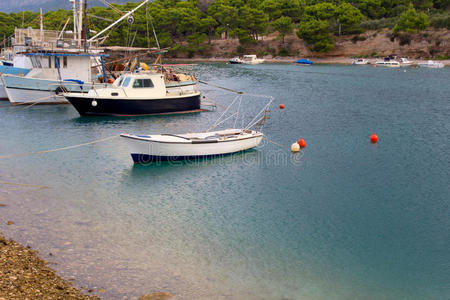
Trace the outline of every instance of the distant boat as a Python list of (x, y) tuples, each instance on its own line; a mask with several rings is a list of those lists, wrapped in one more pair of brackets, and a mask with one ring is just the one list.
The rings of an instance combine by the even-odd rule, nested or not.
[(254, 130), (238, 129), (227, 129), (225, 130), (199, 133), (173, 134), (149, 135), (121, 134), (121, 137), (125, 138), (129, 147), (133, 161), (136, 163), (146, 163), (154, 161), (180, 160), (185, 159), (201, 158), (229, 154), (247, 150), (255, 147), (259, 145), (264, 137), (263, 133)]
[(304, 65), (312, 65), (313, 63), (313, 62), (307, 59), (299, 59), (294, 63)]
[(375, 63), (376, 66), (393, 67), (401, 67), (400, 63), (398, 61), (390, 59), (390, 58), (387, 57), (383, 59), (385, 60), (377, 60)]
[(178, 112), (195, 111), (200, 109), (200, 93), (197, 88), (197, 81), (191, 76), (185, 75), (187, 79), (182, 79), (173, 87), (165, 83), (165, 75), (161, 73), (143, 72), (145, 73), (131, 73), (125, 74), (116, 79), (113, 84), (102, 88), (91, 89), (87, 92), (69, 92), (62, 95), (74, 106), (81, 116), (94, 115), (124, 116), (145, 115)]
[(265, 61), (264, 59), (260, 59), (255, 55), (244, 55), (242, 60), (243, 62), (243, 64), (260, 64), (264, 62)]
[(400, 65), (403, 67), (411, 66), (415, 63), (414, 62), (409, 60), (406, 58), (400, 58)]
[(231, 64), (242, 64), (244, 63), (242, 59), (239, 57), (235, 57), (229, 60), (230, 65)]
[(443, 68), (444, 66), (444, 64), (440, 62), (435, 62), (431, 60), (426, 61), (428, 62), (422, 62), (418, 64), (420, 67), (435, 68)]
[(365, 65), (369, 64), (369, 61), (366, 59), (359, 58), (354, 60), (353, 60), (352, 64), (355, 65)]

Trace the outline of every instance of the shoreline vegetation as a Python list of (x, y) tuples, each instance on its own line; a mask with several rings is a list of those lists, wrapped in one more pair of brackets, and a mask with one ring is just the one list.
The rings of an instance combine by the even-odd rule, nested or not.
[[(365, 0), (350, 1), (346, 0), (330, 1), (310, 0), (156, 0), (135, 12), (130, 23), (123, 22), (113, 28), (102, 46), (142, 47), (146, 48), (159, 46), (169, 50), (168, 57), (183, 58), (231, 57), (251, 53), (259, 56), (286, 57), (323, 57), (353, 56), (378, 57), (394, 54), (413, 58), (432, 59), (450, 59), (450, 1), (434, 0), (401, 0), (397, 1)], [(0, 47), (9, 45), (15, 28), (39, 28), (40, 13), (25, 11), (9, 14), (0, 12), (0, 37), (5, 37)], [(139, 4), (134, 1), (123, 5), (113, 4), (113, 8), (109, 7), (90, 7), (87, 14), (87, 22), (91, 35), (101, 30), (110, 24), (110, 20), (120, 16), (119, 12), (129, 11)], [(43, 17), (44, 30), (71, 30), (73, 26), (72, 10), (59, 9), (46, 12)]]

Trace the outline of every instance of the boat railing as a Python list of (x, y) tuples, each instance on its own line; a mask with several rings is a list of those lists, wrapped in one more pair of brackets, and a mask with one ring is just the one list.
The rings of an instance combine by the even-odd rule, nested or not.
[[(87, 93), (92, 89), (94, 90), (100, 88), (105, 88), (112, 84), (104, 83), (82, 83), (70, 82), (62, 81), (64, 82), (56, 83), (50, 83), (49, 86), (50, 87), (56, 92), (64, 92), (64, 93), (76, 91), (82, 93), (82, 94)], [(60, 90), (57, 89), (60, 88)]]

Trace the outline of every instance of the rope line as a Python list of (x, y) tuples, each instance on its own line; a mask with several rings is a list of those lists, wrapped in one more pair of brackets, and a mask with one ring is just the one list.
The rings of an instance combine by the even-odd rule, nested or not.
[(25, 184), (19, 183), (9, 182), (0, 181), (0, 184), (9, 185), (18, 186), (27, 187), (42, 188), (40, 189), (51, 188), (48, 186), (41, 185)]
[(84, 146), (101, 142), (109, 140), (118, 137), (118, 135), (113, 135), (115, 136), (112, 136), (89, 142), (76, 145), (59, 148), (47, 150), (32, 152), (6, 155), (2, 155), (1, 154), (0, 159), (12, 158), (16, 157), (20, 157), (38, 154), (42, 154), (47, 153), (68, 150)]

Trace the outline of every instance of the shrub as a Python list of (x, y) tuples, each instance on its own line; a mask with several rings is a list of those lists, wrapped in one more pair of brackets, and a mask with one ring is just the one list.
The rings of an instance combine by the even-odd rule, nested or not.
[(437, 15), (430, 18), (430, 25), (435, 28), (443, 28), (450, 29), (450, 15)]
[(368, 30), (379, 30), (385, 28), (387, 28), (392, 29), (395, 25), (397, 21), (397, 18), (382, 18), (380, 19), (363, 21), (360, 25), (360, 27), (365, 29)]
[(409, 34), (405, 33), (401, 34), (398, 34), (397, 37), (399, 41), (399, 44), (402, 46), (406, 45), (410, 45), (411, 41), (411, 36)]
[(352, 39), (352, 41), (355, 45), (358, 41), (365, 41), (367, 38), (364, 36), (355, 35)]
[(283, 57), (290, 56), (290, 54), (288, 50), (284, 48), (281, 48), (278, 53), (278, 57), (279, 56)]

